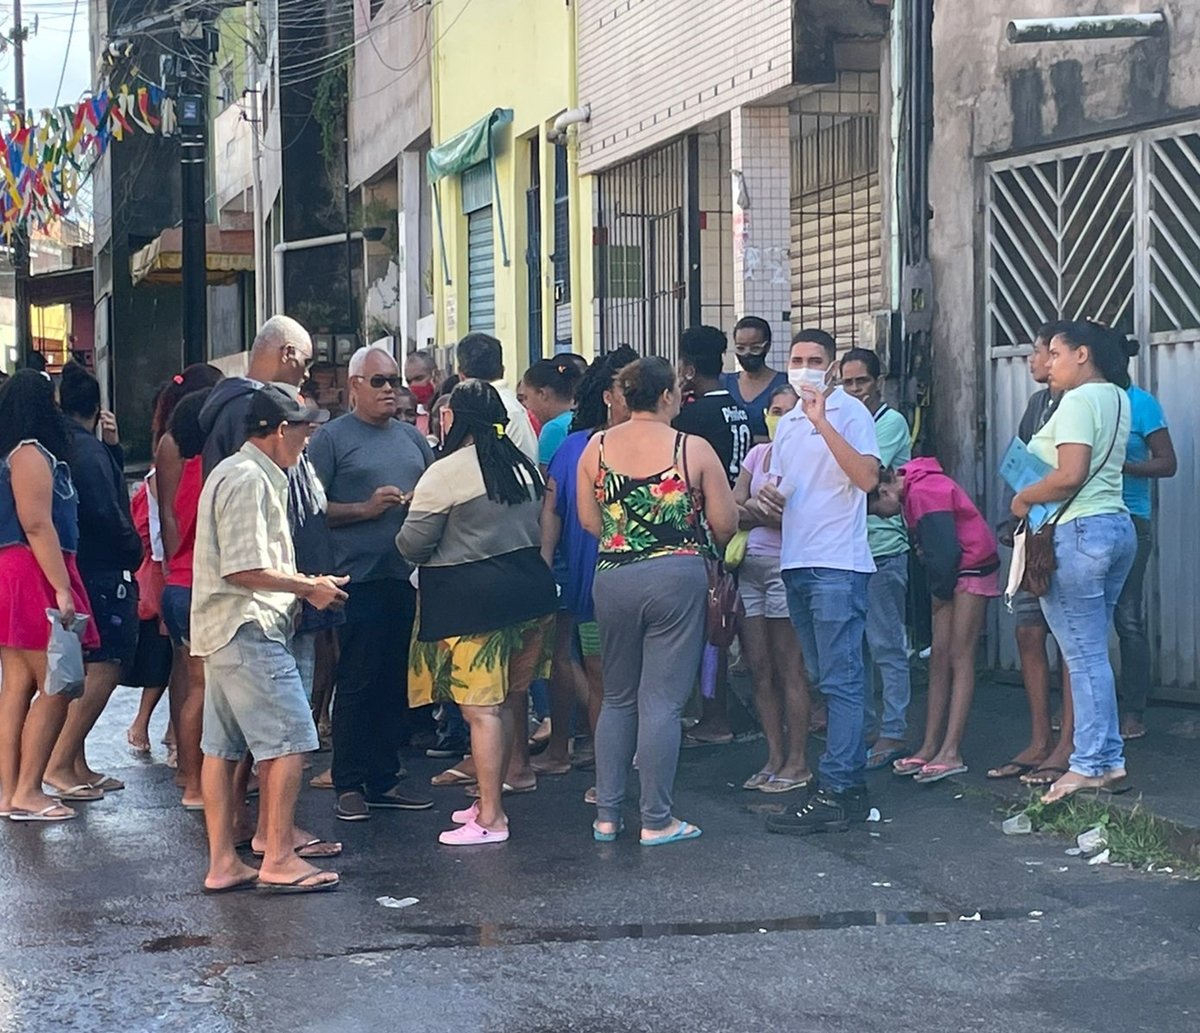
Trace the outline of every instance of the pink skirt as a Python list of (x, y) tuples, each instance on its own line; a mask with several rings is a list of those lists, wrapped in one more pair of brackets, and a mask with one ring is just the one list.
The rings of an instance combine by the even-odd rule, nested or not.
[(960, 576), (956, 581), (955, 592), (969, 594), (991, 598), (998, 598), (1001, 594), (999, 579), (999, 571), (988, 574)]
[[(57, 607), (54, 591), (28, 545), (13, 545), (0, 549), (0, 647), (38, 651), (45, 651), (48, 647), (50, 626), (44, 610)], [(80, 614), (92, 614), (91, 604), (79, 573), (74, 553), (63, 553), (76, 610)], [(101, 642), (98, 629), (93, 619), (86, 626), (82, 640), (85, 649), (98, 648)]]

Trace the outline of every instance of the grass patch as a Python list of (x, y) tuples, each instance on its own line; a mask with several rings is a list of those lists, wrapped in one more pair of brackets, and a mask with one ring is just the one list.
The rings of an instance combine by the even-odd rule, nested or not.
[(1200, 876), (1200, 838), (1194, 830), (1185, 830), (1149, 813), (1138, 804), (1130, 808), (1114, 806), (1094, 797), (1076, 795), (1047, 806), (1035, 794), (1025, 806), (1014, 809), (1029, 816), (1034, 831), (1057, 835), (1073, 840), (1081, 833), (1098, 826), (1105, 830), (1111, 862), (1128, 864), (1141, 868), (1171, 867), (1178, 873)]

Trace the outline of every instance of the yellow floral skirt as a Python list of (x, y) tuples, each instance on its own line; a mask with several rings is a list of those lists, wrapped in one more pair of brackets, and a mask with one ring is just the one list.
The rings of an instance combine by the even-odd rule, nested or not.
[(417, 641), (415, 627), (410, 652), (408, 689), (410, 706), (415, 707), (449, 701), (468, 706), (493, 706), (501, 704), (511, 691), (527, 691), (533, 679), (548, 677), (554, 648), (554, 615), (549, 615), (507, 626), (494, 631), (427, 642)]

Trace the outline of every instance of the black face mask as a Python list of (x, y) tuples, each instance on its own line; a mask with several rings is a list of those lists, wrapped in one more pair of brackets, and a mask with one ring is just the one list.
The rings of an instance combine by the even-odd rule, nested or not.
[(746, 372), (751, 373), (756, 373), (762, 370), (766, 365), (766, 357), (765, 353), (759, 354), (747, 353), (747, 354), (737, 354), (737, 361)]

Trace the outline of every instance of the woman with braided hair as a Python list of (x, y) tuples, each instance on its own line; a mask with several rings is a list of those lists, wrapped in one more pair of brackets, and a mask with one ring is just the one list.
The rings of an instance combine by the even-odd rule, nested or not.
[(494, 387), (481, 380), (465, 380), (455, 388), (440, 416), (445, 443), (443, 455), (417, 482), (408, 516), (396, 540), (399, 551), (419, 569), (419, 612), (410, 659), (409, 696), (412, 707), (447, 701), (459, 704), (470, 729), (472, 755), (478, 782), (478, 801), (453, 815), (456, 827), (440, 834), (441, 844), (466, 846), (502, 842), (510, 835), (501, 797), (506, 785), (511, 790), (537, 788), (529, 766), (526, 730), (529, 682), (548, 673), (557, 595), (552, 574), (540, 556), (538, 519), (545, 487), (537, 466), (508, 439), (506, 407)]

